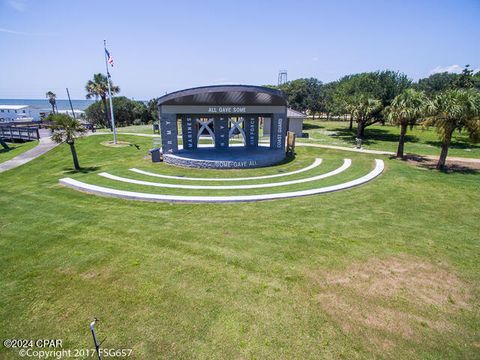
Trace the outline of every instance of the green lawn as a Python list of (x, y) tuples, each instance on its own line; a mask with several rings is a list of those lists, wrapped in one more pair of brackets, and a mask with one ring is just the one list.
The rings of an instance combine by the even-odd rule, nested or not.
[[(348, 121), (305, 120), (304, 125), (304, 132), (308, 133), (309, 138), (296, 139), (301, 142), (310, 142), (329, 145), (345, 146), (352, 147), (356, 145), (356, 138), (355, 125), (353, 131), (348, 130)], [(420, 126), (417, 126), (407, 132), (405, 150), (407, 153), (424, 155), (433, 155), (438, 156), (440, 152), (440, 143), (435, 128), (424, 129)], [(375, 125), (367, 127), (365, 134), (364, 148), (385, 151), (396, 152), (397, 148), (400, 128), (399, 127), (386, 124), (385, 126)], [(452, 143), (449, 152), (449, 156), (480, 158), (480, 144), (473, 144), (469, 141), (467, 132), (454, 134)], [(135, 126), (121, 127), (117, 128), (117, 132), (152, 134), (152, 125)], [(99, 132), (109, 132), (109, 129), (100, 129)]]
[[(349, 122), (345, 121), (306, 120), (304, 123), (304, 132), (309, 133), (309, 139), (298, 139), (298, 141), (305, 141), (323, 144), (352, 147), (356, 145), (355, 136), (356, 138), (355, 125), (353, 131), (348, 130)], [(424, 129), (420, 126), (417, 126), (407, 132), (405, 148), (406, 153), (426, 155), (434, 155), (438, 156), (440, 153), (440, 143), (435, 128)], [(386, 124), (385, 126), (377, 125), (373, 125), (366, 128), (365, 135), (364, 148), (369, 149), (389, 151), (396, 152), (397, 148), (400, 129), (399, 127)], [(449, 156), (480, 158), (480, 144), (472, 144), (469, 140), (466, 132), (459, 133), (455, 132), (449, 152)]]
[[(138, 202), (90, 195), (57, 185), (60, 177), (73, 177), (86, 182), (121, 187), (131, 186), (98, 177), (98, 172), (141, 178), (126, 171), (130, 167), (174, 175), (205, 177), (255, 176), (295, 170), (311, 164), (316, 156), (325, 162), (306, 176), (328, 171), (339, 166), (346, 157), (354, 162), (348, 172), (307, 186), (340, 182), (369, 173), (377, 156), (312, 148), (298, 147), (296, 160), (266, 169), (221, 171), (180, 169), (163, 164), (152, 164), (145, 157), (153, 139), (122, 135), (118, 138), (138, 145), (115, 149), (99, 145), (111, 135), (82, 138), (76, 145), (83, 171), (73, 173), (69, 148), (62, 144), (40, 158), (1, 175), (0, 208), (0, 338), (62, 338), (66, 349), (93, 347), (87, 324), (95, 316), (101, 319), (96, 328), (105, 348), (132, 348), (134, 359), (371, 359), (476, 359), (480, 350), (480, 173), (445, 173), (417, 168), (385, 156), (386, 172), (370, 183), (350, 190), (310, 197), (253, 203), (223, 204), (179, 204)], [(19, 359), (13, 350), (0, 347), (1, 359)], [(137, 191), (165, 191), (137, 186)]]
[(10, 149), (11, 150), (7, 150), (0, 146), (0, 163), (4, 162), (26, 151), (31, 149), (37, 145), (38, 145), (38, 141), (29, 141), (31, 142), (19, 143), (6, 143), (9, 145)]
[[(141, 148), (139, 150), (134, 146), (116, 149), (118, 154), (114, 162), (108, 161), (105, 166), (96, 167), (91, 171), (69, 174), (68, 176), (87, 183), (125, 190), (176, 195), (210, 195), (212, 190), (176, 189), (132, 184), (116, 181), (98, 176), (98, 172), (107, 172), (114, 175), (153, 182), (172, 183), (179, 182), (171, 179), (160, 179), (134, 173), (128, 170), (133, 167), (148, 171), (170, 175), (190, 177), (199, 177), (199, 171), (194, 169), (183, 169), (162, 163), (158, 164), (152, 163), (148, 157), (144, 157), (145, 152), (151, 144), (151, 140), (134, 136), (122, 136)], [(343, 163), (344, 157), (353, 159), (352, 167), (337, 176), (321, 180), (286, 186), (254, 189), (218, 190), (212, 195), (240, 195), (270, 193), (301, 190), (322, 186), (326, 186), (355, 179), (369, 173), (374, 167), (374, 158), (363, 156), (358, 154), (342, 153), (331, 151), (322, 151), (321, 155), (323, 162), (321, 166), (308, 172), (277, 179), (277, 181), (285, 181), (314, 176), (331, 171), (340, 167)], [(202, 177), (230, 177), (257, 176), (293, 171), (310, 165), (320, 152), (316, 149), (306, 147), (298, 149), (299, 154), (295, 160), (278, 166), (248, 170), (231, 170), (227, 171), (209, 170), (200, 171)], [(271, 183), (271, 179), (241, 181), (244, 184), (250, 184)], [(185, 181), (184, 184), (209, 185), (208, 182)], [(103, 149), (99, 146), (90, 148), (92, 156)], [(229, 182), (215, 182), (215, 185), (225, 185), (229, 186), (236, 185)]]
[[(153, 134), (152, 125), (133, 125), (131, 126), (121, 127), (117, 127), (117, 131), (120, 132), (132, 133), (136, 133)], [(105, 128), (106, 129), (99, 129), (96, 131), (101, 132), (110, 132), (110, 130)]]

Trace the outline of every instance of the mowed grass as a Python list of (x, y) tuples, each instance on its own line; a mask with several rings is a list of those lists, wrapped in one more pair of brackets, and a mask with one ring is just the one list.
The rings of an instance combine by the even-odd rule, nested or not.
[[(373, 169), (375, 164), (373, 158), (358, 154), (344, 153), (345, 157), (352, 159), (352, 166), (340, 174), (320, 180), (307, 182), (285, 186), (250, 189), (217, 189), (213, 191), (209, 189), (176, 189), (172, 188), (133, 184), (114, 180), (99, 176), (100, 171), (130, 179), (146, 181), (153, 183), (178, 184), (179, 180), (152, 177), (135, 173), (128, 170), (134, 167), (154, 173), (195, 178), (195, 177), (210, 178), (257, 176), (279, 174), (296, 170), (311, 165), (319, 154), (318, 149), (303, 147), (297, 148), (297, 158), (293, 161), (287, 161), (283, 164), (271, 167), (247, 170), (226, 170), (228, 171), (184, 169), (163, 163), (159, 164), (153, 164), (148, 156), (144, 156), (151, 141), (132, 136), (126, 136), (127, 140), (137, 145), (117, 150), (116, 161), (112, 163), (107, 161), (104, 166), (91, 167), (88, 171), (65, 175), (90, 184), (99, 185), (123, 190), (176, 195), (218, 196), (245, 195), (294, 191), (322, 187), (352, 180), (365, 175)], [(315, 176), (333, 171), (340, 167), (344, 162), (344, 157), (339, 157), (338, 152), (326, 150), (321, 153), (323, 162), (320, 166), (307, 172), (276, 179), (249, 180), (238, 183), (217, 181), (214, 183), (184, 180), (179, 182), (183, 185), (222, 185), (232, 187), (238, 185), (266, 184), (274, 182), (291, 181)], [(96, 144), (92, 147), (91, 152), (99, 152), (103, 150), (101, 145)]]
[[(351, 147), (356, 145), (356, 123), (353, 130), (348, 130), (349, 122), (343, 121), (305, 120), (304, 125), (304, 132), (309, 134), (309, 139), (298, 139), (298, 141), (305, 141), (331, 145), (343, 146), (347, 146)], [(435, 128), (430, 128), (426, 129), (419, 125), (412, 129), (408, 129), (405, 146), (405, 152), (410, 154), (431, 155), (439, 156), (441, 143), (440, 142)], [(387, 124), (385, 126), (379, 125), (374, 125), (370, 126), (365, 129), (365, 139), (362, 146), (367, 149), (381, 150), (395, 152), (397, 149), (400, 130), (400, 127)], [(480, 144), (474, 144), (468, 139), (468, 134), (465, 130), (464, 132), (455, 132), (453, 136), (449, 152), (449, 156), (463, 157), (480, 158)]]
[[(304, 121), (304, 132), (309, 134), (309, 138), (298, 138), (297, 142), (311, 142), (320, 144), (353, 147), (356, 146), (356, 123), (352, 131), (348, 129), (349, 121), (336, 121), (314, 120), (308, 119)], [(412, 129), (408, 129), (405, 146), (405, 152), (411, 154), (440, 156), (441, 145), (435, 127), (427, 128), (418, 125)], [(369, 149), (396, 152), (399, 138), (400, 128), (387, 123), (386, 125), (373, 125), (366, 128), (365, 133), (365, 139), (363, 143), (364, 148)], [(468, 137), (467, 132), (454, 132), (449, 152), (449, 156), (458, 157), (480, 158), (480, 144), (472, 143)], [(116, 128), (118, 132), (129, 133), (153, 134), (152, 125), (139, 125)], [(100, 129), (99, 132), (109, 132), (109, 129)], [(179, 134), (181, 134), (181, 128), (179, 125)], [(201, 142), (210, 142), (205, 139)], [(266, 137), (261, 140), (268, 140)]]
[(0, 146), (0, 163), (4, 162), (13, 158), (14, 157), (19, 155), (24, 152), (33, 148), (38, 145), (38, 141), (29, 141), (31, 142), (17, 143), (7, 143), (11, 150), (7, 150)]
[[(62, 145), (30, 163), (0, 175), (0, 287), (0, 338), (63, 338), (65, 348), (92, 348), (88, 324), (95, 315), (101, 320), (96, 327), (104, 348), (132, 348), (134, 359), (223, 359), (236, 358), (287, 359), (294, 358), (351, 359), (374, 358), (407, 359), (477, 359), (480, 347), (480, 262), (480, 174), (473, 172), (445, 173), (417, 168), (383, 156), (387, 171), (370, 183), (353, 189), (324, 195), (265, 202), (230, 204), (178, 204), (139, 202), (89, 195), (59, 186), (58, 179), (66, 176), (93, 181), (98, 171), (120, 172), (134, 165), (145, 170), (193, 176), (253, 176), (294, 170), (309, 165), (316, 156), (325, 159), (317, 173), (336, 167), (348, 156), (358, 165), (358, 174), (370, 171), (376, 156), (298, 147), (298, 159), (269, 169), (222, 171), (187, 170), (150, 163), (143, 159), (153, 140), (129, 135), (119, 137), (140, 147), (109, 148), (99, 145), (105, 136), (92, 136), (78, 141), (77, 148), (83, 172), (71, 172), (71, 158), (67, 145)], [(0, 358), (18, 359), (14, 351), (1, 347)]]
[[(149, 124), (151, 125), (134, 125), (122, 127), (118, 127), (116, 128), (118, 132), (125, 133), (135, 133), (152, 134), (153, 136), (153, 125)], [(102, 128), (97, 130), (99, 132), (103, 132), (110, 133), (110, 130), (106, 128)]]

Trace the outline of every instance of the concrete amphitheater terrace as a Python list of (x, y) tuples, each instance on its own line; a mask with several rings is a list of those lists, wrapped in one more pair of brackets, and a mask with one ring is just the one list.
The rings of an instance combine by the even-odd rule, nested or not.
[[(239, 170), (184, 169), (164, 164), (152, 164), (146, 154), (152, 143), (152, 138), (120, 134), (119, 140), (131, 142), (132, 146), (114, 149), (100, 145), (112, 136), (102, 135), (79, 138), (77, 146), (82, 171), (72, 171), (68, 146), (63, 144), (22, 166), (0, 174), (0, 272), (0, 335), (2, 339), (28, 334), (33, 338), (61, 336), (68, 347), (92, 347), (85, 321), (94, 315), (102, 319), (99, 326), (109, 346), (126, 345), (134, 349), (135, 358), (263, 358), (384, 358), (391, 359), (434, 358), (475, 359), (479, 350), (480, 294), (479, 235), (480, 199), (478, 171), (441, 173), (394, 160), (387, 156), (298, 146), (296, 158), (271, 167)], [(384, 161), (385, 171), (373, 181), (351, 189), (327, 194), (263, 202), (216, 204), (194, 204), (130, 201), (82, 193), (58, 184), (59, 179), (67, 177), (88, 183), (134, 191), (194, 195), (210, 195), (211, 189), (168, 189), (119, 182), (97, 175), (104, 172), (123, 177), (174, 184), (210, 185), (263, 184), (301, 179), (324, 174), (339, 168), (347, 157), (352, 165), (340, 174), (308, 183), (253, 189), (217, 189), (214, 194), (225, 195), (307, 190), (319, 185), (328, 186), (357, 179), (373, 170), (376, 158)], [(132, 168), (173, 177), (159, 178), (132, 172)], [(228, 179), (277, 175), (296, 172), (285, 176), (234, 181)], [(0, 347), (0, 358), (13, 359), (12, 353)], [(321, 164), (301, 173), (297, 171), (310, 166), (319, 157)]]

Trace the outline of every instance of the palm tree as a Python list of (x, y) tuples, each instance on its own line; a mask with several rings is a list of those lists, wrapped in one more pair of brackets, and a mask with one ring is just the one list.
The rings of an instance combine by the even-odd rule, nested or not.
[(424, 113), (424, 109), (428, 99), (423, 92), (412, 89), (407, 89), (395, 97), (390, 106), (387, 107), (385, 111), (388, 119), (395, 125), (400, 125), (400, 134), (396, 157), (403, 158), (404, 154), (404, 144), (408, 126), (412, 127), (417, 123)]
[(341, 108), (349, 114), (349, 130), (352, 130), (353, 128), (353, 122), (354, 118), (353, 114), (355, 106), (352, 98), (345, 98), (342, 102)]
[(378, 121), (378, 119), (374, 116), (379, 113), (382, 108), (382, 103), (380, 100), (367, 97), (368, 96), (358, 96), (351, 102), (350, 109), (351, 113), (353, 117), (357, 123), (357, 146), (361, 148), (361, 143), (363, 139), (365, 127), (369, 126)]
[(71, 152), (75, 169), (79, 171), (80, 167), (74, 143), (76, 138), (83, 135), (86, 131), (85, 127), (81, 123), (79, 120), (73, 118), (68, 115), (64, 114), (56, 114), (48, 116), (48, 118), (53, 124), (51, 127), (53, 131), (52, 140), (58, 143), (67, 143), (70, 147)]
[[(111, 126), (109, 118), (108, 105), (107, 107), (108, 87), (107, 77), (100, 73), (96, 73), (98, 74), (94, 74), (93, 80), (89, 80), (86, 84), (85, 89), (87, 93), (86, 98), (90, 99), (94, 96), (96, 100), (100, 97), (103, 104), (105, 117), (105, 126)], [(111, 86), (111, 90), (112, 96), (120, 92), (120, 88), (114, 85), (110, 82)]]
[(442, 142), (441, 147), (441, 153), (437, 165), (437, 169), (442, 170), (444, 169), (449, 148), (453, 132), (456, 130), (460, 131), (464, 129), (468, 131), (471, 140), (476, 141), (480, 139), (480, 91), (472, 89), (452, 89), (441, 93), (435, 96), (433, 100), (428, 103), (426, 108), (428, 116), (424, 123), (427, 126), (436, 126), (437, 131)]
[(48, 100), (52, 107), (52, 113), (55, 114), (56, 102), (56, 94), (51, 91), (48, 91), (46, 94), (46, 98), (48, 98)]

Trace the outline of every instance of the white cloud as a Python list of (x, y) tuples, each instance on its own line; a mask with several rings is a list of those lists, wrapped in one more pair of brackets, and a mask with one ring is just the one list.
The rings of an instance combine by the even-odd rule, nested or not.
[(441, 67), (443, 66), (438, 66), (433, 69), (430, 71), (430, 75), (438, 73), (446, 72), (453, 73), (461, 73), (464, 68), (465, 67), (455, 64), (453, 65), (447, 66)]
[(12, 29), (2, 28), (0, 26), (0, 33), (5, 33), (17, 35), (37, 36), (53, 36), (58, 35), (55, 33), (45, 33), (25, 32), (13, 30)]
[(0, 32), (12, 34), (25, 34), (22, 32), (20, 32), (13, 30), (2, 28), (0, 28)]
[(23, 0), (8, 0), (7, 3), (14, 9), (20, 12), (24, 12), (26, 9), (26, 2)]

